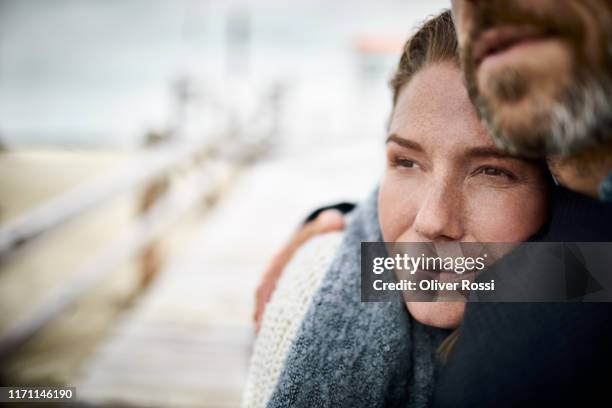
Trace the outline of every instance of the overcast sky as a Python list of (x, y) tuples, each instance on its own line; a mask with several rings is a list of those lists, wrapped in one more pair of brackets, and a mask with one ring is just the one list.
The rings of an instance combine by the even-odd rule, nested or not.
[[(405, 38), (418, 22), (449, 5), (447, 0), (429, 1), (382, 0), (374, 1), (256, 0), (252, 1), (80, 0), (0, 0), (0, 138), (11, 145), (29, 144), (112, 147), (124, 147), (136, 144), (145, 130), (166, 126), (171, 119), (171, 84), (179, 77), (190, 77), (211, 95), (229, 105), (252, 104), (261, 89), (278, 80), (293, 87), (289, 120), (298, 129), (305, 128), (294, 123), (302, 120), (319, 123), (308, 132), (350, 133), (349, 121), (366, 85), (375, 89), (368, 94), (376, 122), (388, 108), (386, 79), (397, 59), (395, 55), (377, 59), (370, 75), (372, 84), (364, 84), (363, 62), (356, 57), (355, 44), (358, 38), (381, 37)], [(228, 21), (244, 21), (248, 32), (244, 50), (234, 43), (240, 58), (228, 59)]]

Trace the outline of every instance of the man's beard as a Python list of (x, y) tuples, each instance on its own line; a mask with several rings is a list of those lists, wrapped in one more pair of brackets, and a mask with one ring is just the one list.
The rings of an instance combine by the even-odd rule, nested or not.
[[(478, 111), (483, 123), (498, 146), (516, 154), (531, 156), (545, 156), (553, 154), (569, 155), (581, 149), (612, 139), (612, 76), (610, 72), (612, 57), (612, 31), (600, 19), (596, 21), (600, 36), (600, 63), (596, 67), (582, 51), (585, 47), (587, 35), (585, 22), (576, 19), (576, 13), (566, 4), (548, 16), (536, 15), (520, 8), (519, 2), (500, 1), (482, 2), (475, 15), (470, 40), (461, 51), (461, 56), (468, 92)], [(477, 36), (487, 29), (506, 24), (515, 25), (527, 24), (539, 28), (545, 33), (550, 33), (567, 42), (573, 52), (573, 68), (569, 82), (554, 95), (538, 95), (538, 84), (529, 78), (529, 73), (507, 69), (482, 86), (496, 97), (486, 98), (478, 87), (472, 47)], [(504, 111), (500, 107), (512, 109), (511, 105), (522, 100), (530, 103), (523, 117), (517, 120), (504, 119)], [(609, 7), (603, 2), (592, 1), (592, 8)]]
[[(498, 146), (514, 154), (532, 157), (555, 155), (567, 156), (582, 149), (600, 144), (612, 140), (612, 78), (594, 77), (580, 81), (575, 79), (552, 101), (532, 101), (529, 107), (529, 119), (519, 123), (505, 123), (501, 108), (494, 106), (500, 102), (491, 102), (474, 89), (469, 91), (483, 123)], [(496, 84), (490, 84), (501, 103), (512, 103), (524, 97), (528, 98), (529, 86), (519, 73), (504, 75), (505, 79)]]

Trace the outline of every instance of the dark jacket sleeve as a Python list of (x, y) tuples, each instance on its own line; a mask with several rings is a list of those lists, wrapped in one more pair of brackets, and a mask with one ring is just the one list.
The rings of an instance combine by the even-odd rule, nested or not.
[[(612, 303), (468, 303), (457, 341), (448, 361), (439, 368), (433, 405), (437, 407), (475, 407), (530, 406), (537, 402), (552, 403), (561, 406), (572, 404), (587, 406), (603, 397), (607, 400), (607, 392), (612, 374)], [(552, 242), (577, 241), (612, 241), (612, 206), (580, 195), (562, 188), (555, 188), (550, 222), (531, 240)], [(514, 280), (526, 287), (539, 269), (538, 258), (525, 258), (522, 267), (516, 269)]]
[(303, 223), (305, 224), (313, 220), (322, 212), (326, 210), (333, 209), (337, 210), (344, 214), (347, 214), (355, 208), (355, 203), (341, 202), (338, 203), (322, 207), (319, 208), (310, 213), (306, 218)]

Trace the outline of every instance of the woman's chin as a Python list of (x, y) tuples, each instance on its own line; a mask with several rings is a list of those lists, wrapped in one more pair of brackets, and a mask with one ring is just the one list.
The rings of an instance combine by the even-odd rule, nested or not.
[(458, 302), (406, 302), (407, 308), (410, 314), (418, 321), (423, 324), (439, 328), (452, 329), (458, 327), (462, 320), (465, 309), (465, 303), (457, 301)]

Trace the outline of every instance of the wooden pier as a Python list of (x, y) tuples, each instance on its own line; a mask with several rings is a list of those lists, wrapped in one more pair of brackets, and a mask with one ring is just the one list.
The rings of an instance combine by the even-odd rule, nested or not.
[[(20, 384), (32, 383), (76, 386), (78, 400), (86, 407), (239, 407), (254, 337), (252, 319), (255, 287), (268, 260), (295, 228), (301, 217), (316, 206), (334, 201), (355, 200), (365, 195), (376, 181), (376, 173), (368, 166), (345, 166), (348, 159), (368, 163), (376, 144), (341, 148), (314, 156), (305, 154), (258, 162), (234, 173), (231, 159), (205, 171), (190, 183), (208, 191), (216, 185), (206, 184), (216, 179), (224, 190), (195, 200), (196, 206), (175, 222), (163, 215), (155, 218), (173, 222), (177, 231), (163, 232), (167, 262), (148, 288), (132, 295), (136, 282), (133, 266), (117, 261), (113, 271), (91, 284), (75, 302), (66, 308), (15, 351), (3, 370)], [(108, 252), (95, 250), (94, 246), (106, 246), (114, 235), (106, 233), (90, 244), (88, 235), (98, 230), (111, 230), (119, 225), (130, 230), (143, 220), (127, 222), (125, 208), (120, 219), (98, 215), (101, 225), (85, 217), (84, 224), (68, 222), (55, 233), (79, 245), (61, 244), (53, 234), (41, 236), (16, 250), (0, 272), (0, 289), (12, 294), (13, 313), (3, 316), (0, 334), (6, 339), (11, 327), (7, 320), (28, 321), (44, 298), (44, 288), (38, 286), (36, 292), (24, 289), (23, 281), (8, 278), (28, 275), (44, 277), (47, 291), (77, 278), (79, 273), (62, 273), (62, 282), (53, 280), (47, 274), (62, 272), (63, 268), (44, 269), (45, 263), (59, 256), (80, 258)], [(179, 207), (191, 201), (193, 190), (188, 189), (182, 195), (179, 188)], [(88, 271), (70, 258), (69, 268)], [(24, 261), (16, 271), (6, 269), (13, 263)], [(8, 305), (8, 297), (0, 300)]]
[(247, 299), (252, 299), (252, 288), (258, 276), (249, 264), (241, 265), (233, 251), (232, 243), (228, 241), (225, 251), (209, 250), (208, 242), (215, 239), (216, 234), (204, 225), (199, 225), (202, 231), (163, 273), (109, 334), (108, 338), (85, 365), (80, 382), (76, 383), (80, 400), (89, 404), (107, 406), (126, 404), (133, 406), (178, 407), (235, 407), (239, 405), (246, 374), (253, 336)]

